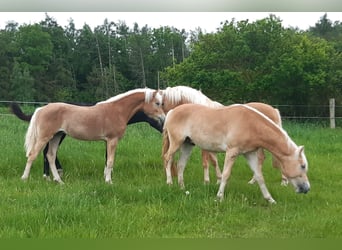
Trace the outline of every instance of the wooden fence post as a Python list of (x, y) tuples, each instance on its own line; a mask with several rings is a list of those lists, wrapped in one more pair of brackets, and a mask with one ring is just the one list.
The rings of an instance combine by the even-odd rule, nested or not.
[(334, 129), (335, 127), (335, 100), (336, 99), (332, 98), (330, 99), (329, 100), (330, 119), (330, 128)]

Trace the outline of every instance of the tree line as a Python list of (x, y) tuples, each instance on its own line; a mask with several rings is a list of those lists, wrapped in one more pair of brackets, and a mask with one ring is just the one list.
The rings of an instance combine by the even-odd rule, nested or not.
[[(334, 97), (337, 103), (341, 102), (342, 84), (342, 23), (338, 21), (333, 23), (326, 14), (307, 30), (283, 27), (282, 22), (277, 16), (272, 15), (254, 22), (232, 20), (221, 23), (216, 32), (204, 33), (199, 29), (192, 31), (179, 30), (173, 27), (151, 28), (147, 26), (140, 27), (136, 24), (129, 28), (124, 22), (111, 22), (107, 19), (93, 30), (86, 24), (80, 29), (76, 29), (72, 18), (64, 29), (52, 18), (46, 14), (45, 20), (34, 24), (24, 24), (20, 26), (15, 22), (9, 22), (0, 32), (0, 100), (41, 101), (95, 102), (136, 87), (164, 88), (168, 86), (187, 85), (201, 90), (211, 98), (224, 104), (260, 101), (272, 104), (307, 105), (319, 105), (326, 104), (329, 98)], [(304, 113), (308, 110), (291, 110), (291, 112)]]

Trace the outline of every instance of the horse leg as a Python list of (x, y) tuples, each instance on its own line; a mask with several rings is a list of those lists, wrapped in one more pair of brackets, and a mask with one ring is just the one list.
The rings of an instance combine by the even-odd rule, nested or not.
[(236, 150), (227, 150), (226, 153), (224, 162), (224, 166), (223, 170), (222, 175), (220, 186), (217, 194), (217, 198), (221, 201), (223, 200), (225, 187), (228, 180), (231, 174), (231, 170), (236, 158), (238, 155), (238, 151)]
[[(272, 154), (272, 164), (274, 168), (281, 169), (279, 160), (274, 156)], [(282, 174), (281, 175), (281, 184), (282, 186), (286, 186), (288, 185), (288, 181), (287, 177)]]
[(180, 149), (180, 156), (178, 162), (178, 183), (181, 188), (184, 189), (184, 182), (183, 175), (186, 164), (191, 154), (192, 149), (193, 147), (192, 145), (187, 143), (183, 143)]
[[(259, 159), (263, 159), (264, 162), (265, 157), (264, 150), (262, 148), (258, 148), (257, 152), (258, 156)], [(251, 184), (255, 184), (256, 180), (256, 179), (254, 175), (253, 173), (253, 177), (251, 179), (248, 183)]]
[(261, 191), (264, 198), (271, 203), (276, 203), (274, 199), (273, 199), (266, 186), (263, 175), (262, 174), (262, 165), (264, 161), (264, 155), (260, 153), (259, 148), (258, 150), (251, 152), (247, 153), (244, 155), (246, 158), (248, 162), (250, 167), (254, 174), (253, 177), (255, 180), (259, 185)]
[(60, 133), (56, 133), (53, 138), (49, 141), (49, 145), (47, 155), (46, 155), (48, 160), (53, 177), (53, 180), (61, 184), (63, 184), (63, 182), (60, 177), (60, 176), (56, 167), (56, 158), (58, 147), (60, 143), (60, 140), (62, 136)]
[[(63, 170), (62, 166), (59, 161), (57, 156), (56, 154), (56, 158), (55, 162), (57, 169), (58, 172), (61, 177), (63, 176)], [(62, 142), (65, 139), (66, 135), (66, 133), (59, 132), (61, 133), (61, 137), (59, 143), (60, 146)]]
[(104, 170), (104, 174), (105, 182), (111, 184), (112, 184), (112, 180), (111, 175), (112, 172), (115, 155), (116, 147), (119, 139), (115, 138), (114, 139), (108, 140), (106, 145), (106, 149), (107, 153), (106, 154), (106, 165)]
[(46, 155), (47, 155), (48, 150), (49, 146), (48, 145), (50, 144), (48, 144), (44, 147), (43, 154), (43, 159), (44, 163), (43, 170), (43, 177), (47, 179), (49, 178), (50, 173), (49, 168), (50, 170), (50, 166)]
[(181, 145), (183, 143), (179, 142), (180, 143), (174, 143), (174, 140), (170, 140), (171, 138), (170, 136), (169, 138), (169, 145), (167, 150), (163, 157), (164, 159), (164, 169), (165, 167), (167, 181), (165, 182), (169, 185), (171, 185), (173, 184), (172, 177), (171, 168), (174, 160), (174, 156), (177, 151)]
[(202, 163), (204, 174), (204, 183), (208, 183), (210, 182), (209, 169), (209, 152), (208, 152), (204, 150), (203, 149), (201, 154), (202, 156)]
[(222, 174), (220, 169), (219, 166), (217, 158), (217, 154), (212, 152), (209, 152), (209, 158), (212, 164), (215, 169), (217, 180), (217, 184), (219, 184), (221, 182)]
[[(49, 148), (49, 144), (47, 144), (44, 149), (43, 153), (44, 157), (44, 167), (43, 176), (44, 178), (48, 178), (50, 174), (50, 166), (48, 161), (47, 156), (46, 157)], [(57, 170), (60, 176), (64, 175), (63, 174), (63, 169), (58, 159), (57, 155), (56, 154), (56, 158), (55, 162)], [(66, 134), (62, 132), (58, 132), (61, 134), (60, 142), (59, 140), (59, 145), (61, 144), (64, 139), (66, 135)]]
[(214, 153), (202, 150), (202, 163), (204, 171), (204, 181), (205, 183), (209, 183), (210, 182), (209, 169), (209, 160), (215, 169), (217, 179), (217, 183), (218, 185), (221, 181), (222, 174), (220, 169), (219, 166), (216, 154)]
[(41, 140), (37, 142), (36, 142), (32, 149), (28, 154), (27, 160), (23, 175), (22, 175), (21, 179), (23, 180), (27, 180), (29, 176), (30, 170), (32, 166), (33, 161), (36, 159), (39, 153), (43, 147), (46, 143), (46, 141)]

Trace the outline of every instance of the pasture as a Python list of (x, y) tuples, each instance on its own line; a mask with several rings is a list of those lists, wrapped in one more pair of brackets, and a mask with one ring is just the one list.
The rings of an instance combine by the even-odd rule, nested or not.
[[(28, 182), (23, 182), (20, 178), (23, 172), (26, 160), (23, 144), (28, 124), (10, 115), (0, 117), (0, 238), (190, 238), (340, 238), (342, 230), (342, 197), (339, 192), (342, 186), (342, 153), (342, 128), (334, 130), (317, 125), (284, 122), (283, 126), (298, 145), (305, 144), (305, 150), (309, 163), (309, 177), (312, 191), (305, 195), (295, 193), (292, 186), (284, 187), (280, 185), (280, 172), (271, 167), (271, 159), (268, 154), (263, 169), (266, 185), (278, 204), (271, 205), (263, 199), (258, 186), (246, 183), (253, 176), (244, 158), (240, 157), (234, 165), (231, 177), (226, 188), (225, 197), (222, 203), (216, 201), (217, 186), (212, 166), (210, 170), (211, 184), (203, 185), (203, 173), (199, 150), (195, 148), (184, 172), (185, 190), (180, 190), (175, 181), (173, 186), (167, 186), (161, 155), (162, 135), (144, 123), (129, 126), (117, 149), (112, 178), (113, 185), (106, 184), (103, 177), (105, 154), (105, 142), (94, 142), (78, 141), (67, 137), (61, 146), (58, 155), (64, 169), (63, 186), (42, 178), (42, 154), (35, 160)], [(222, 167), (223, 155), (219, 154), (219, 160)]]

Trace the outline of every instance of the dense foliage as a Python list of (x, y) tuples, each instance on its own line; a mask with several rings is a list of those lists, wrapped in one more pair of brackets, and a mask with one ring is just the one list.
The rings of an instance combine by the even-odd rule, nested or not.
[[(312, 27), (305, 31), (294, 28), (284, 28), (280, 19), (275, 14), (254, 22), (233, 20), (223, 22), (215, 33), (202, 33), (200, 29), (188, 32), (171, 27), (150, 28), (146, 26), (140, 28), (136, 23), (132, 29), (123, 22), (114, 23), (105, 19), (103, 24), (92, 29), (86, 24), (80, 29), (76, 29), (72, 19), (64, 29), (52, 18), (47, 15), (45, 19), (39, 23), (19, 26), (16, 22), (9, 22), (4, 30), (0, 30), (0, 100), (94, 102), (133, 88), (142, 87), (162, 88), (180, 84), (202, 89), (209, 97), (225, 104), (252, 101), (262, 101), (275, 105), (279, 104), (294, 105), (320, 105), (327, 104), (329, 98), (334, 97), (337, 103), (341, 102), (342, 78), (342, 23), (338, 22), (332, 23), (326, 14)], [(299, 113), (308, 111), (297, 110)]]

